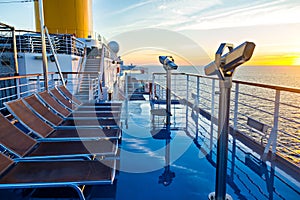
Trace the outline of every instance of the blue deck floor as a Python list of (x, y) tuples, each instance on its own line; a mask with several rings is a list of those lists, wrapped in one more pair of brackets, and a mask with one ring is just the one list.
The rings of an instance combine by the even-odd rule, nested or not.
[[(158, 125), (164, 125), (164, 118), (156, 118), (154, 122), (150, 112), (150, 105), (148, 101), (130, 101), (127, 115), (125, 111), (124, 119), (128, 119), (128, 128), (124, 122), (123, 126), (123, 136), (120, 153), (119, 171), (114, 185), (110, 186), (96, 186), (91, 188), (88, 199), (145, 200), (143, 199), (160, 200), (170, 199), (175, 200), (204, 200), (208, 199), (208, 194), (214, 191), (215, 185), (215, 164), (216, 158), (215, 154), (216, 148), (209, 150), (209, 139), (205, 131), (205, 127), (199, 120), (199, 134), (198, 139), (194, 139), (195, 135), (195, 123), (191, 116), (191, 111), (188, 118), (190, 127), (188, 133), (183, 129), (186, 125), (185, 114), (185, 107), (181, 105), (176, 105), (172, 106), (172, 129), (177, 129), (171, 131), (171, 139), (153, 139), (152, 134), (159, 131)], [(300, 199), (300, 183), (277, 167), (270, 168), (270, 162), (262, 163), (254, 152), (237, 140), (233, 146), (233, 140), (230, 136), (229, 152), (227, 193), (231, 195), (234, 199), (255, 199), (259, 200), (268, 199)], [(0, 199), (21, 199), (19, 194), (14, 195), (0, 191)], [(153, 124), (157, 124), (155, 130), (153, 130)], [(169, 162), (169, 166), (165, 165)]]
[[(199, 128), (199, 136), (197, 140), (193, 140), (193, 136), (189, 136), (184, 130), (176, 130), (171, 132), (171, 139), (167, 141), (163, 139), (158, 140), (153, 138), (151, 132), (153, 125), (151, 125), (150, 106), (148, 102), (130, 102), (128, 116), (128, 129), (123, 129), (123, 137), (120, 161), (120, 172), (118, 177), (116, 193), (116, 199), (207, 199), (208, 194), (214, 190), (215, 186), (215, 146), (211, 152), (208, 147), (208, 140), (202, 132), (203, 128)], [(236, 145), (233, 149), (232, 140), (234, 139), (230, 138), (231, 142), (229, 146), (228, 177), (227, 192), (235, 199), (300, 199), (300, 184), (291, 177), (275, 167), (271, 168), (271, 163), (262, 163), (254, 152), (238, 141), (235, 141)], [(173, 111), (178, 112), (179, 120), (172, 119), (173, 128), (177, 127), (182, 128), (186, 123), (180, 116), (185, 108), (184, 106), (177, 106)], [(168, 179), (171, 183), (166, 186), (160, 180), (165, 171), (176, 176), (172, 180)], [(165, 167), (168, 158), (171, 161), (169, 167)], [(167, 143), (170, 148), (166, 148)]]

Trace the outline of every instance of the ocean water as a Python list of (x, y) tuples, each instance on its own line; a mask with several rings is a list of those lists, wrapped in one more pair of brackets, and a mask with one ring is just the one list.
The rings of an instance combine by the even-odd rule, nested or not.
[[(278, 85), (283, 86), (300, 88), (300, 66), (240, 66), (236, 71), (233, 79), (236, 80), (260, 83), (271, 85)], [(204, 75), (204, 71), (203, 67), (183, 66), (179, 66), (177, 72), (194, 73)], [(161, 73), (165, 72), (162, 66), (142, 66), (148, 70), (148, 74), (150, 75), (155, 72), (156, 73)]]

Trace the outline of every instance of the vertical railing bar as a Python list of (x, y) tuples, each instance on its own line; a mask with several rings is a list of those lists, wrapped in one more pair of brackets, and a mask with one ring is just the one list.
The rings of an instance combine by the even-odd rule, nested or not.
[(195, 101), (196, 105), (196, 110), (197, 108), (196, 112), (197, 114), (196, 119), (196, 123), (195, 121), (196, 125), (196, 138), (198, 138), (199, 130), (199, 123), (198, 125), (199, 119), (199, 113), (200, 113), (198, 109), (199, 108), (199, 104), (200, 102), (199, 103), (200, 95), (200, 78), (201, 77), (197, 76), (197, 84), (196, 88), (197, 86), (196, 93), (197, 91), (196, 99), (196, 103)]
[(188, 102), (189, 96), (189, 81), (190, 77), (188, 74), (186, 77), (186, 92), (187, 90), (186, 95), (186, 131), (188, 131), (188, 117), (189, 111), (188, 113), (189, 106), (188, 108), (189, 100)]
[(236, 83), (235, 94), (235, 98), (234, 113), (234, 130), (237, 130), (238, 118), (238, 109), (239, 93), (239, 83)]
[(152, 86), (151, 90), (152, 90), (151, 96), (151, 100), (154, 100), (155, 96), (155, 89), (154, 91), (155, 85), (154, 87), (155, 76), (156, 75), (152, 74), (152, 85), (150, 86)]
[(272, 145), (272, 154), (274, 155), (276, 154), (277, 140), (278, 133), (279, 117), (280, 99), (280, 90), (276, 90), (275, 99), (274, 110), (273, 127), (270, 134), (267, 145), (266, 146), (264, 150), (264, 156), (262, 157), (265, 157), (269, 151), (269, 150)]
[(211, 118), (210, 133), (210, 149), (211, 151), (213, 147), (213, 143), (214, 127), (214, 122), (215, 106), (215, 79), (213, 79), (212, 82), (212, 86), (211, 101)]
[(18, 100), (20, 97), (21, 99), (20, 88), (20, 81), (19, 77), (16, 81), (17, 93)]
[(40, 82), (40, 76), (37, 76), (37, 92), (40, 92), (41, 91)]

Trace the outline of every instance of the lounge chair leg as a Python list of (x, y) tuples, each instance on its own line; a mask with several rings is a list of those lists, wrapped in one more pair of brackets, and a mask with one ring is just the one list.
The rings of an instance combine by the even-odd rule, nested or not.
[(72, 186), (77, 192), (79, 196), (79, 199), (81, 200), (85, 200), (84, 193), (83, 195), (83, 191), (79, 186), (75, 185), (72, 185)]

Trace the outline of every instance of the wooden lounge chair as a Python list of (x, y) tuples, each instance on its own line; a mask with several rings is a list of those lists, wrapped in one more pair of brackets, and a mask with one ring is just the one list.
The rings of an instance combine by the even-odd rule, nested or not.
[(73, 126), (53, 127), (41, 119), (36, 115), (25, 105), (21, 99), (20, 99), (13, 102), (9, 102), (5, 103), (5, 105), (12, 115), (25, 127), (33, 133), (42, 138), (49, 138), (57, 140), (64, 140), (68, 137), (68, 140), (89, 140), (93, 139), (97, 140), (102, 137), (102, 138), (110, 134), (115, 136), (117, 130), (112, 130), (114, 129), (109, 130), (105, 129), (104, 131), (100, 126)]
[(99, 103), (97, 106), (78, 106), (77, 104), (73, 103), (59, 92), (56, 88), (54, 88), (50, 90), (50, 93), (64, 106), (72, 111), (110, 111), (118, 111), (120, 112), (122, 107), (118, 105), (119, 106), (110, 105), (106, 106), (108, 105), (102, 104), (101, 107)]
[(17, 162), (2, 154), (0, 154), (0, 189), (31, 188), (65, 187), (70, 187), (75, 189), (81, 200), (85, 199), (82, 188), (79, 186), (88, 185), (101, 185), (112, 184), (115, 178), (115, 172), (114, 165), (115, 161), (105, 161), (105, 163), (97, 161), (78, 161), (80, 160), (72, 161), (43, 161), (37, 162), (35, 161)]
[(110, 126), (115, 126), (119, 125), (120, 121), (120, 117), (97, 117), (95, 113), (94, 112), (94, 117), (91, 112), (91, 117), (76, 117), (76, 113), (72, 118), (63, 118), (55, 114), (50, 110), (46, 107), (46, 105), (41, 102), (35, 95), (32, 95), (27, 97), (23, 98), (24, 103), (28, 106), (38, 115), (43, 119), (46, 121), (50, 122), (53, 126), (73, 126), (77, 124), (90, 125), (96, 125), (107, 126), (112, 125)]
[(43, 91), (43, 92), (38, 93), (38, 97), (48, 106), (54, 111), (64, 117), (72, 117), (75, 115), (77, 116), (75, 117), (80, 117), (91, 116), (91, 112), (93, 115), (96, 114), (98, 118), (100, 116), (102, 117), (106, 117), (120, 115), (121, 112), (119, 111), (97, 111), (93, 110), (87, 111), (79, 111), (81, 112), (76, 111), (72, 111), (66, 108), (56, 101), (47, 91)]
[(73, 95), (65, 86), (61, 85), (56, 87), (58, 88), (57, 89), (68, 99), (75, 104), (77, 104), (79, 106), (122, 106), (122, 103), (120, 102), (107, 102), (91, 103), (84, 103), (82, 102)]
[(89, 158), (95, 155), (98, 156), (115, 156), (117, 152), (118, 145), (116, 140), (106, 140), (84, 141), (44, 141), (38, 141), (32, 138), (16, 127), (12, 124), (0, 113), (0, 144), (6, 149), (14, 154), (20, 158), (32, 159), (43, 158), (64, 158), (85, 157)]
[[(33, 123), (37, 123), (34, 121), (39, 119), (25, 104), (22, 100), (22, 99), (12, 101), (8, 102), (5, 103), (6, 108), (10, 111), (10, 113), (14, 115), (15, 118), (25, 123), (24, 126), (29, 126), (31, 120)], [(91, 128), (103, 128), (103, 126), (107, 128), (108, 127), (119, 127), (119, 122), (112, 119), (95, 120), (91, 120), (87, 119), (88, 120), (66, 120), (61, 123), (60, 122), (56, 120), (57, 125), (59, 124), (60, 127), (67, 128), (78, 127), (78, 128), (82, 127)], [(42, 125), (43, 127), (43, 123), (39, 123)], [(33, 126), (29, 128), (33, 129)], [(46, 127), (46, 125), (48, 124), (44, 123)], [(50, 111), (48, 110), (48, 112), (52, 112)], [(54, 128), (58, 128), (58, 125), (57, 127)]]
[[(48, 109), (34, 94), (23, 99), (24, 102), (38, 115), (43, 119), (48, 122), (52, 124), (52, 126), (56, 127), (57, 126), (68, 124), (63, 121), (68, 120), (74, 120), (80, 120), (84, 119), (87, 120), (92, 119), (90, 120), (101, 119), (106, 119), (106, 118), (107, 117), (103, 117), (97, 118), (96, 116), (92, 117), (84, 117), (66, 118), (64, 119), (58, 115), (57, 115)], [(99, 128), (89, 128), (89, 130), (85, 130), (85, 134), (83, 129), (82, 131), (81, 129), (81, 133), (85, 135), (89, 135), (93, 134), (93, 136), (97, 136), (101, 138), (120, 139), (121, 137), (121, 129), (117, 128), (103, 129), (99, 130)], [(115, 118), (108, 117), (107, 119), (113, 119)], [(119, 120), (119, 118), (116, 119)], [(94, 115), (89, 115), (92, 116)]]

